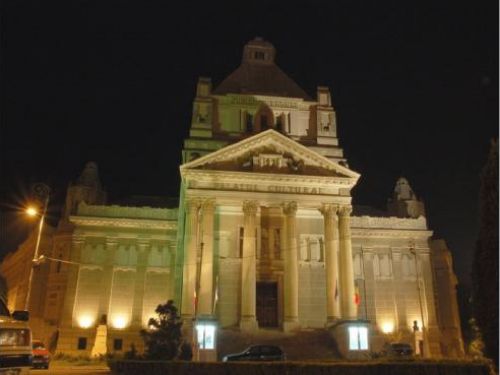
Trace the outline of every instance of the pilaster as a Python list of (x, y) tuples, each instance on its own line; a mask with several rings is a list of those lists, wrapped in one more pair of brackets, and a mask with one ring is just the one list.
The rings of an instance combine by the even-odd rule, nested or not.
[(198, 315), (205, 316), (211, 316), (213, 312), (213, 279), (214, 257), (213, 251), (214, 235), (213, 237), (214, 224), (215, 200), (209, 199), (202, 202), (202, 254), (199, 293), (199, 298)]

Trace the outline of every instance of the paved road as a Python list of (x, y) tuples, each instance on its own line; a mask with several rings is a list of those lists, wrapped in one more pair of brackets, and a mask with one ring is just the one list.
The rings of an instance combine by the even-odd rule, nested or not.
[(94, 374), (98, 375), (105, 374), (111, 374), (108, 368), (103, 366), (75, 366), (73, 367), (54, 367), (47, 370), (43, 370), (35, 369), (31, 370), (31, 375), (53, 375), (51, 374), (58, 375), (90, 375)]

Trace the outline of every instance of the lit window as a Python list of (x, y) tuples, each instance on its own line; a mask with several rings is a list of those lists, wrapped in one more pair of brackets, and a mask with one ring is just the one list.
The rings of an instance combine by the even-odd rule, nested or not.
[(202, 324), (196, 326), (197, 332), (197, 338), (198, 344), (200, 349), (215, 349), (215, 325), (206, 325)]
[(367, 327), (355, 326), (351, 326), (349, 329), (349, 350), (368, 350), (368, 331)]

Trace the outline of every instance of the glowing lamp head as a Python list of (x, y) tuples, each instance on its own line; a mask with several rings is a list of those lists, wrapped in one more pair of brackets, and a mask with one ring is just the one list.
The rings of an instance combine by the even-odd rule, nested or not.
[(125, 316), (121, 315), (117, 315), (119, 316), (115, 316), (112, 320), (112, 326), (117, 329), (122, 329), (126, 327), (128, 323), (128, 322)]
[(25, 211), (28, 216), (33, 217), (37, 216), (38, 215), (38, 211), (35, 207), (31, 206), (27, 208), (26, 211)]
[(78, 318), (78, 323), (80, 327), (85, 329), (90, 327), (93, 325), (94, 321), (94, 320), (91, 316), (85, 315), (83, 315)]
[(394, 330), (394, 326), (393, 322), (384, 322), (381, 327), (382, 332), (386, 334), (392, 333)]

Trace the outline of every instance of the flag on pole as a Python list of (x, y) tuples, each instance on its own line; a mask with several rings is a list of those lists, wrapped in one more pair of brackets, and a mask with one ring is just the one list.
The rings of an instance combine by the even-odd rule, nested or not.
[(193, 302), (193, 311), (195, 315), (197, 312), (197, 295), (196, 288), (194, 289)]
[(360, 294), (358, 285), (356, 285), (355, 288), (354, 299), (354, 303), (358, 306), (360, 303)]
[(219, 297), (219, 280), (218, 276), (216, 276), (215, 287), (214, 297), (213, 310), (212, 314), (215, 315), (216, 307)]

